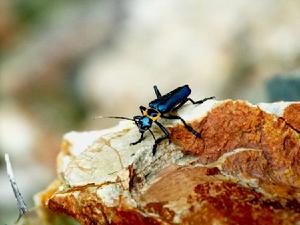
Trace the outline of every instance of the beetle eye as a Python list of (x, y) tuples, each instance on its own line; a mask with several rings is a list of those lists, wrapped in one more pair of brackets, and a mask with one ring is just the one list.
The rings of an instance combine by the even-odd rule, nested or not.
[(133, 118), (134, 122), (138, 123), (141, 119), (141, 116), (134, 116)]

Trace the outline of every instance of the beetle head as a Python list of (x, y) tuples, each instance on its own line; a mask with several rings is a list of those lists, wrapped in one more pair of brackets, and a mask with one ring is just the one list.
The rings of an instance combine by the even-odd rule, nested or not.
[(120, 119), (134, 121), (140, 132), (142, 133), (150, 129), (152, 125), (153, 121), (152, 117), (145, 115), (141, 116), (134, 116), (133, 119), (125, 117), (119, 116), (109, 116), (107, 117), (99, 116), (94, 119), (101, 118), (107, 118)]
[(142, 133), (151, 128), (152, 124), (152, 119), (146, 116), (134, 116), (133, 119), (138, 128), (141, 133), (142, 131)]

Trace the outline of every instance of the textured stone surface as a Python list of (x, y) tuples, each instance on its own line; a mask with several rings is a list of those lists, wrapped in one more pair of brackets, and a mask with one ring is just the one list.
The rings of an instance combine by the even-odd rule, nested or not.
[[(242, 101), (225, 100), (227, 101), (209, 101), (199, 106), (187, 105), (177, 113), (186, 119), (202, 135), (201, 139), (194, 136), (178, 122), (162, 121), (168, 128), (171, 133), (170, 142), (166, 141), (160, 144), (156, 155), (152, 156), (151, 152), (153, 141), (150, 135), (139, 145), (131, 146), (129, 144), (139, 138), (138, 129), (130, 122), (126, 121), (113, 128), (107, 130), (81, 133), (72, 132), (65, 135), (58, 161), (58, 178), (48, 189), (38, 195), (36, 199), (39, 204), (45, 205), (51, 209), (71, 215), (83, 224), (234, 224), (300, 224), (300, 142), (298, 129), (300, 124), (300, 103), (292, 102), (263, 103), (255, 105)], [(160, 135), (159, 129), (152, 127), (156, 136)]]

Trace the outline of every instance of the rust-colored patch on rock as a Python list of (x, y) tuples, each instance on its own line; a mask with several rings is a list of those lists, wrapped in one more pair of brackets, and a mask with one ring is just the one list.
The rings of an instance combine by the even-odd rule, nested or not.
[(249, 188), (243, 187), (235, 183), (223, 181), (216, 181), (214, 182), (208, 182), (197, 185), (194, 190), (195, 194), (190, 196), (189, 201), (191, 204), (190, 213), (182, 220), (183, 224), (213, 224), (215, 220), (220, 224), (226, 224), (230, 225), (241, 224), (246, 225), (259, 224), (263, 225), (280, 224), (292, 224), (300, 220), (300, 214), (291, 209), (287, 210), (282, 207), (279, 203), (266, 201), (263, 199), (262, 195)]
[[(246, 180), (256, 178), (251, 182), (256, 182), (256, 186), (260, 187), (264, 191), (280, 201), (284, 204), (288, 199), (297, 199), (300, 203), (300, 198), (298, 193), (300, 192), (300, 188), (294, 187), (286, 183), (278, 182), (276, 183), (273, 177), (276, 176), (273, 171), (269, 171), (270, 167), (269, 168), (268, 162), (264, 155), (262, 151), (256, 150), (248, 150), (250, 151), (245, 151), (234, 154), (227, 158), (222, 165), (222, 170), (231, 175), (235, 177), (240, 177)], [(294, 179), (291, 176), (290, 179)], [(297, 180), (298, 178), (293, 177)]]
[(213, 168), (207, 168), (206, 176), (207, 175), (209, 176), (216, 175), (220, 174), (220, 170), (216, 167), (211, 167)]
[[(172, 141), (181, 146), (184, 153), (191, 154), (199, 156), (199, 161), (205, 164), (214, 162), (224, 154), (238, 148), (244, 148), (257, 149), (262, 151), (262, 157), (258, 158), (251, 166), (253, 167), (261, 165), (266, 165), (261, 174), (256, 175), (260, 177), (270, 178), (272, 182), (278, 183), (282, 183), (296, 187), (300, 187), (300, 139), (299, 133), (292, 128), (283, 118), (279, 118), (263, 111), (257, 107), (249, 105), (240, 101), (227, 101), (211, 110), (205, 118), (199, 122), (194, 121), (192, 125), (197, 131), (201, 132), (202, 138), (198, 139), (189, 132), (181, 125), (170, 129)], [(258, 167), (253, 170), (261, 171)], [(254, 171), (250, 174), (255, 175)]]
[(207, 175), (211, 169), (203, 167), (183, 166), (171, 166), (173, 167), (168, 167), (162, 170), (159, 175), (158, 174), (159, 179), (149, 186), (143, 195), (140, 196), (140, 200), (138, 198), (137, 201), (141, 201), (146, 204), (156, 202), (169, 202), (176, 201), (181, 198), (186, 198), (193, 190), (196, 185), (202, 182), (216, 180), (215, 176)]
[(199, 122), (195, 121), (191, 125), (202, 134), (202, 139), (197, 138), (180, 125), (171, 129), (171, 140), (182, 146), (185, 153), (190, 154), (198, 155), (202, 163), (208, 163), (216, 160), (225, 153), (233, 149), (241, 147), (250, 148), (254, 148), (260, 146), (261, 140), (261, 130), (264, 123), (264, 113), (259, 108), (250, 106), (243, 102), (237, 101), (228, 101), (211, 110), (205, 118)]
[(114, 225), (161, 225), (160, 221), (157, 220), (152, 217), (143, 216), (138, 210), (131, 210), (125, 209), (119, 208), (121, 209), (114, 209), (114, 215), (113, 215), (111, 223), (107, 223), (109, 224)]
[(163, 206), (167, 203), (165, 202), (151, 202), (153, 203), (149, 203), (144, 207), (145, 211), (149, 212), (150, 213), (154, 213), (160, 216), (161, 219), (165, 221), (171, 223), (172, 223), (175, 215), (175, 212), (167, 207)]
[(236, 177), (241, 176), (247, 179), (254, 178), (254, 177), (258, 179), (265, 180), (270, 180), (270, 177), (266, 177), (266, 171), (268, 167), (268, 163), (266, 158), (264, 156), (263, 152), (260, 150), (248, 150), (250, 151), (245, 151), (237, 153), (234, 154), (227, 158), (226, 159), (222, 165), (222, 169), (228, 172), (232, 175)]
[(300, 130), (300, 104), (298, 103), (293, 103), (295, 104), (290, 104), (284, 111), (283, 117), (287, 122), (288, 123), (299, 132)]
[(88, 185), (81, 187), (71, 188), (66, 191), (58, 192), (51, 198), (48, 200), (47, 205), (50, 210), (69, 215), (78, 220), (81, 224), (86, 225), (100, 225), (104, 224), (125, 225), (156, 225), (160, 224), (156, 219), (149, 216), (144, 216), (140, 210), (136, 209), (126, 208), (126, 206), (122, 205), (119, 207), (108, 207), (103, 204), (101, 200), (97, 195), (97, 185)]
[(82, 187), (80, 190), (77, 186), (76, 190), (72, 191), (70, 188), (67, 192), (58, 192), (54, 197), (50, 198), (47, 204), (50, 209), (57, 212), (64, 213), (71, 216), (76, 219), (82, 224), (86, 225), (107, 224), (108, 220), (106, 215), (104, 211), (104, 207), (103, 206), (97, 197), (96, 192), (96, 187)]
[[(163, 207), (176, 205), (177, 209), (182, 209), (181, 216), (181, 224), (214, 224), (215, 221), (219, 224), (293, 224), (300, 219), (300, 214), (297, 208), (299, 204), (296, 200), (291, 200), (284, 203), (267, 197), (251, 188), (240, 185), (230, 180), (225, 176), (220, 174), (212, 175), (209, 173), (210, 168), (200, 167), (182, 166), (184, 167), (172, 167), (172, 169), (166, 168), (163, 176), (158, 180), (149, 186), (149, 188), (141, 197), (140, 202), (146, 203), (146, 208), (152, 208), (151, 212), (160, 215), (161, 219), (170, 218), (163, 213)], [(171, 223), (175, 221), (167, 220)], [(168, 207), (168, 209), (173, 210), (172, 208)]]

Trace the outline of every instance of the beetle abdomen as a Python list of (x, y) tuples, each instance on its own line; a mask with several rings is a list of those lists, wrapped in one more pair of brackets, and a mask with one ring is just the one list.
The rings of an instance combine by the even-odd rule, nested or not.
[(162, 113), (166, 113), (170, 111), (177, 105), (183, 101), (190, 95), (191, 91), (191, 90), (188, 85), (183, 85), (185, 86), (179, 87), (165, 95), (162, 96), (150, 102), (149, 105), (152, 109), (153, 108)]

